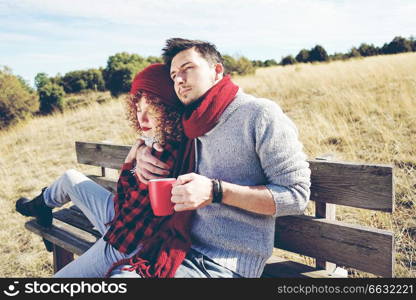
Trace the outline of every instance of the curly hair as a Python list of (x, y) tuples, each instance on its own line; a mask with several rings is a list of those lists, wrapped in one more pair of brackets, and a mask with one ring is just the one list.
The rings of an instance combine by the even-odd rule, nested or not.
[(163, 146), (164, 145), (169, 142), (181, 142), (184, 137), (184, 132), (181, 120), (182, 110), (169, 107), (162, 102), (159, 97), (151, 93), (139, 89), (135, 95), (130, 94), (125, 98), (126, 114), (130, 125), (140, 137), (143, 133), (137, 118), (137, 104), (142, 97), (144, 98), (150, 107), (150, 111), (161, 117), (158, 121), (158, 125), (155, 129), (155, 140)]

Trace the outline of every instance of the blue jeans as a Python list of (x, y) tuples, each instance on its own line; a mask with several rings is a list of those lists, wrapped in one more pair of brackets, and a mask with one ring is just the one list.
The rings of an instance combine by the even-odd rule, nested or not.
[[(175, 274), (175, 278), (241, 278), (241, 276), (230, 270), (219, 265), (204, 255), (193, 249), (191, 249), (182, 263), (178, 268)], [(124, 265), (116, 268), (111, 274), (111, 278), (141, 278), (136, 272), (132, 272), (122, 269), (130, 265)]]
[[(59, 207), (71, 200), (81, 210), (103, 237), (107, 229), (106, 223), (110, 222), (114, 216), (113, 194), (78, 171), (72, 169), (67, 171), (47, 188), (44, 193), (45, 203), (50, 207)], [(58, 277), (66, 278), (70, 277), (85, 278), (89, 277), (96, 278), (103, 277), (114, 263), (122, 259), (131, 257), (137, 252), (135, 251), (129, 254), (121, 253), (101, 237), (92, 247), (76, 259), (57, 272), (53, 277), (60, 278)], [(177, 271), (175, 277), (180, 278), (229, 278), (240, 277), (239, 275), (219, 265), (195, 250), (191, 249)], [(135, 271), (131, 272), (122, 269), (128, 265), (123, 265), (113, 270), (110, 277), (140, 277)]]

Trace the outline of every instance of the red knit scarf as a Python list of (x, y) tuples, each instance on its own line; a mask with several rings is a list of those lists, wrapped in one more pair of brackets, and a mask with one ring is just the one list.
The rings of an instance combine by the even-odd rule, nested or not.
[[(190, 234), (193, 211), (175, 212), (173, 215), (161, 218), (161, 225), (156, 233), (155, 233), (148, 238), (140, 241), (142, 248), (132, 257), (128, 259), (124, 259), (114, 264), (107, 273), (105, 277), (109, 276), (114, 268), (120, 265), (129, 264), (131, 267), (125, 270), (132, 271), (136, 271), (141, 277), (148, 278), (172, 278), (183, 261), (191, 246), (191, 239)], [(185, 134), (188, 138), (187, 142), (182, 144), (175, 164), (173, 173), (175, 177), (194, 171), (195, 165), (195, 149), (194, 140), (214, 128), (217, 123), (219, 118), (228, 105), (233, 101), (238, 90), (238, 86), (233, 83), (229, 75), (227, 75), (209, 90), (198, 100), (186, 108), (182, 121), (184, 128)]]

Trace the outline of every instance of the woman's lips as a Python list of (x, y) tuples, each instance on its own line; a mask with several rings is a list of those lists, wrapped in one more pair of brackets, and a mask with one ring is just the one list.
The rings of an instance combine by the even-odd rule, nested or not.
[(141, 131), (147, 131), (151, 129), (152, 128), (145, 127), (140, 128), (143, 130)]

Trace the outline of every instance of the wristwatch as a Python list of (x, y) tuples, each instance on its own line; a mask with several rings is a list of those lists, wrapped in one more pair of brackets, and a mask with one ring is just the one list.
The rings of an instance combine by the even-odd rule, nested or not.
[(212, 203), (221, 203), (222, 201), (223, 194), (222, 187), (222, 181), (217, 179), (212, 179), (213, 189), (213, 198)]

